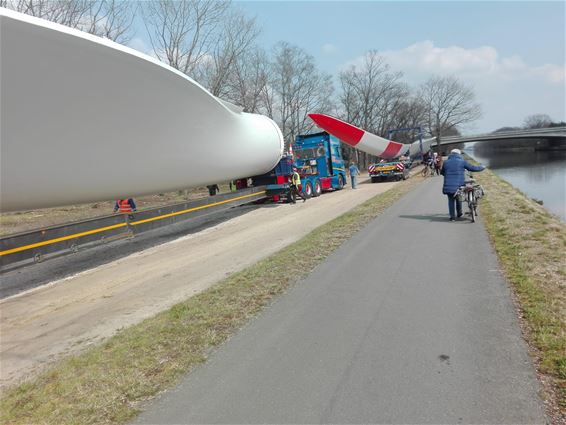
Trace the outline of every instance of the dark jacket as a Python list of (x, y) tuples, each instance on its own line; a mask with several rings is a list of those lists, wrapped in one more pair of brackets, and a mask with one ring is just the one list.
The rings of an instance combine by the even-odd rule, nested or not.
[(453, 153), (449, 155), (448, 159), (443, 164), (441, 171), (441, 173), (444, 177), (443, 194), (454, 194), (460, 186), (464, 185), (465, 179), (465, 174), (464, 170), (475, 172), (481, 171), (486, 167), (480, 166), (475, 166), (469, 163), (462, 158), (461, 155)]

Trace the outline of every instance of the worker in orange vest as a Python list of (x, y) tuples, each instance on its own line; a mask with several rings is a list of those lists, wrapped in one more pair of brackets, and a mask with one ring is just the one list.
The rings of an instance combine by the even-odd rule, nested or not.
[(114, 208), (114, 212), (118, 212), (126, 214), (129, 214), (137, 210), (136, 204), (132, 198), (127, 198), (129, 199), (123, 199), (117, 200), (115, 205)]

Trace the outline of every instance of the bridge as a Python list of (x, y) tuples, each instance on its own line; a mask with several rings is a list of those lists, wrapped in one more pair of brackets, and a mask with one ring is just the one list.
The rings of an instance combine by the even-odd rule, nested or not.
[(533, 129), (528, 129), (501, 132), (462, 136), (449, 136), (441, 138), (441, 145), (448, 145), (461, 143), (474, 142), (495, 141), (515, 139), (542, 139), (553, 140), (566, 139), (566, 126), (560, 127)]

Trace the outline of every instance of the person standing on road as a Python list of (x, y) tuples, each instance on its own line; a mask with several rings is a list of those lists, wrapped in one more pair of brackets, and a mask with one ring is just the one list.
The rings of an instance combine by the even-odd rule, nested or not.
[(219, 188), (218, 184), (214, 184), (212, 185), (208, 185), (207, 188), (209, 190), (209, 194), (210, 196), (214, 196), (219, 192)]
[(359, 169), (358, 168), (355, 163), (356, 162), (351, 162), (351, 164), (349, 168), (349, 172), (351, 179), (352, 190), (357, 188), (357, 177), (360, 173)]
[(293, 173), (291, 177), (290, 186), (290, 199), (291, 203), (295, 204), (297, 195), (303, 199), (303, 202), (306, 202), (306, 197), (303, 193), (301, 189), (301, 181), (299, 173), (297, 172), (297, 168), (293, 168)]
[(440, 154), (435, 153), (435, 170), (437, 175), (440, 175), (443, 163), (442, 159), (442, 155)]
[(443, 164), (441, 171), (441, 173), (444, 177), (443, 194), (446, 194), (448, 198), (448, 202), (450, 221), (455, 221), (458, 216), (458, 218), (462, 216), (462, 203), (454, 196), (459, 187), (465, 184), (465, 170), (476, 172), (482, 171), (486, 168), (482, 166), (475, 166), (469, 163), (462, 158), (460, 149), (453, 149), (447, 159)]
[(136, 205), (133, 199), (131, 198), (127, 198), (129, 199), (123, 199), (117, 200), (114, 207), (114, 212), (116, 213), (117, 212), (127, 214), (131, 214), (131, 213), (136, 211), (137, 209)]

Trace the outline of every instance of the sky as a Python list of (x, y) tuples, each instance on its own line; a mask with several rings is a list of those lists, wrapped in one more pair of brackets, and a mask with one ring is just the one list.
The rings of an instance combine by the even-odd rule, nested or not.
[(407, 84), (416, 86), (433, 75), (453, 75), (474, 88), (477, 100), (482, 105), (483, 115), (481, 119), (463, 129), (465, 134), (491, 131), (504, 126), (521, 126), (528, 114), (547, 114), (555, 121), (566, 121), (565, 54), (565, 1), (504, 1), (500, 2), (470, 1), (433, 2), (429, 1), (398, 1), (394, 2), (374, 1), (355, 2), (347, 1), (235, 1), (235, 5), (249, 16), (254, 16), (262, 30), (258, 43), (269, 51), (279, 41), (286, 41), (303, 49), (314, 57), (319, 68), (336, 77), (335, 82), (338, 88), (338, 73), (350, 65), (359, 63), (364, 53), (371, 49), (378, 50), (394, 70), (402, 71)]

